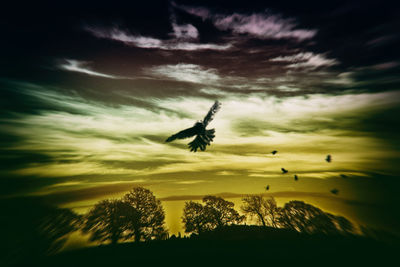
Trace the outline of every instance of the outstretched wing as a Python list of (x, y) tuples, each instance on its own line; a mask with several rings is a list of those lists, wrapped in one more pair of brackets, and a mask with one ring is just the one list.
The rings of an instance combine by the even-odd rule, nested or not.
[(212, 120), (217, 111), (220, 109), (221, 105), (222, 104), (218, 101), (215, 101), (215, 102), (211, 108), (210, 109), (206, 116), (204, 117), (203, 122), (205, 128)]
[(195, 127), (191, 127), (191, 128), (186, 129), (179, 132), (167, 138), (165, 142), (170, 142), (176, 139), (182, 139), (186, 138), (191, 137), (197, 134), (196, 128)]

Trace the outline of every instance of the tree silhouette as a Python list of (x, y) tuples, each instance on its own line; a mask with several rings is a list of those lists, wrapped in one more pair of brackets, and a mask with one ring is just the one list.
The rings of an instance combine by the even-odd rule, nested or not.
[(211, 224), (208, 222), (204, 208), (202, 204), (191, 201), (187, 202), (185, 202), (185, 206), (183, 211), (182, 222), (184, 223), (185, 231), (186, 233), (190, 233), (201, 234), (201, 233), (211, 229)]
[(141, 187), (136, 187), (123, 197), (123, 201), (127, 203), (137, 211), (138, 215), (138, 220), (131, 220), (128, 228), (130, 229), (130, 237), (134, 237), (134, 241), (138, 242), (142, 240), (159, 239), (163, 238), (168, 234), (164, 227), (165, 214), (160, 200), (157, 200), (151, 191), (145, 188)]
[(125, 240), (129, 238), (128, 232), (131, 224), (139, 219), (139, 214), (136, 209), (121, 200), (104, 200), (97, 203), (89, 212), (86, 216), (82, 231), (84, 233), (90, 233), (90, 240), (93, 241), (101, 241), (99, 242), (109, 241), (114, 244), (121, 240)]
[(185, 232), (190, 233), (194, 233), (199, 234), (206, 231), (212, 230), (218, 227), (222, 227), (228, 225), (241, 223), (245, 218), (245, 216), (241, 216), (234, 208), (234, 202), (227, 201), (220, 197), (212, 196), (205, 196), (203, 199), (204, 205), (192, 201), (186, 202), (184, 207), (182, 220), (185, 226)]
[(164, 227), (164, 223), (165, 215), (160, 201), (156, 199), (151, 191), (142, 187), (136, 187), (127, 194), (120, 200), (103, 200), (96, 204), (89, 212), (86, 216), (85, 224), (82, 230), (85, 233), (91, 233), (90, 240), (103, 242), (110, 241), (113, 245), (119, 241), (133, 239), (137, 242), (144, 240), (159, 239), (166, 237), (167, 233)]
[(290, 201), (284, 205), (280, 212), (280, 216), (279, 220), (283, 227), (310, 234), (316, 233), (329, 234), (351, 234), (354, 228), (351, 222), (343, 217), (330, 214), (325, 212), (320, 209), (302, 201)]
[(280, 211), (278, 207), (274, 198), (272, 197), (268, 199), (265, 198), (261, 195), (250, 195), (243, 198), (244, 205), (240, 207), (244, 213), (250, 215), (251, 219), (252, 218), (256, 217), (259, 223), (263, 225), (264, 227), (268, 226), (277, 227), (279, 222), (278, 221)]
[(212, 196), (205, 196), (203, 199), (204, 204), (205, 202), (204, 211), (210, 222), (212, 228), (220, 227), (232, 224), (237, 224), (243, 222), (246, 216), (242, 216), (233, 208), (235, 203), (227, 201), (220, 197)]
[(65, 243), (70, 233), (78, 229), (80, 220), (80, 216), (68, 209), (55, 207), (38, 198), (29, 197), (25, 198), (13, 198), (0, 200), (0, 208), (3, 212), (0, 215), (0, 235), (2, 239), (1, 253), (4, 253), (5, 257), (0, 257), (0, 265), (10, 265), (20, 260), (33, 258), (53, 254), (59, 251)]
[(48, 207), (45, 211), (46, 212), (38, 222), (37, 228), (39, 235), (36, 246), (39, 242), (45, 254), (52, 254), (60, 250), (66, 241), (68, 234), (79, 229), (79, 225), (81, 224), (81, 217), (69, 209), (61, 208)]

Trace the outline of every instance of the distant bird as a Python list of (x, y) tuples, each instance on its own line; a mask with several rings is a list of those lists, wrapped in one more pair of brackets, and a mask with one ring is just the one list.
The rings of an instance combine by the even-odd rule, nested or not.
[(210, 144), (215, 136), (215, 129), (206, 130), (207, 125), (211, 122), (214, 116), (221, 106), (220, 102), (216, 101), (215, 102), (206, 115), (202, 121), (196, 122), (194, 126), (181, 131), (167, 138), (165, 142), (170, 142), (176, 139), (182, 139), (191, 137), (196, 135), (195, 139), (188, 144), (190, 151), (196, 152), (198, 148), (202, 151), (206, 150), (206, 146)]
[(294, 180), (297, 181), (298, 181), (298, 176), (296, 175), (294, 175)]
[(285, 168), (281, 168), (283, 174), (287, 173), (288, 171), (289, 170), (283, 169)]
[(340, 174), (340, 177), (343, 178), (347, 178), (348, 176), (344, 174)]
[(327, 155), (325, 160), (329, 163), (330, 163), (332, 159), (331, 156), (332, 155)]
[(268, 191), (270, 187), (269, 186), (268, 184), (266, 187), (266, 191)]
[(274, 156), (278, 151), (277, 150), (274, 150), (271, 152)]
[(330, 191), (330, 192), (335, 195), (337, 195), (339, 192), (339, 190), (335, 188)]

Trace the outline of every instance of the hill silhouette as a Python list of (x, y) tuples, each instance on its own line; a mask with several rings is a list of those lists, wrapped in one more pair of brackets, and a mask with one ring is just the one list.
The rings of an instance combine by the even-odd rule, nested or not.
[(161, 264), (181, 265), (227, 266), (227, 264), (243, 264), (247, 266), (252, 263), (291, 265), (299, 266), (308, 265), (319, 265), (324, 266), (329, 265), (368, 264), (385, 262), (395, 257), (396, 246), (380, 242), (361, 236), (353, 236), (309, 234), (300, 233), (292, 230), (257, 226), (233, 225), (220, 228), (197, 235), (181, 238), (173, 236), (166, 240), (157, 240), (140, 243), (124, 243), (113, 245), (106, 245), (65, 252), (49, 257), (42, 261), (35, 263), (39, 266), (133, 266), (137, 264), (152, 266), (157, 266)]
[[(79, 215), (68, 209), (56, 207), (32, 198), (11, 199), (0, 201), (0, 207), (5, 212), (0, 215), (0, 231), (2, 239), (0, 266), (132, 266), (136, 265), (157, 266), (162, 264), (181, 265), (216, 265), (260, 263), (268, 264), (291, 265), (313, 264), (318, 265), (365, 264), (386, 262), (396, 256), (400, 241), (395, 236), (364, 226), (359, 226), (363, 236), (359, 235), (351, 222), (342, 216), (331, 214), (302, 201), (290, 201), (279, 207), (273, 198), (266, 198), (262, 195), (248, 195), (242, 199), (243, 204), (240, 208), (246, 215), (242, 215), (234, 208), (234, 203), (217, 196), (205, 196), (201, 203), (190, 201), (185, 203), (182, 218), (187, 236), (169, 236), (168, 231), (164, 226), (164, 211), (160, 200), (155, 197), (151, 191), (142, 187), (135, 187), (121, 199), (101, 200), (85, 214)], [(91, 240), (98, 241), (103, 245), (59, 252), (71, 232), (78, 231), (89, 234)], [(260, 225), (246, 225), (246, 216)]]

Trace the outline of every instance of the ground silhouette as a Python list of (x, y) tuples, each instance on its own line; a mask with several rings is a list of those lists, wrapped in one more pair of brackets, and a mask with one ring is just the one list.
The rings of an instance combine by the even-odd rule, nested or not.
[(351, 264), (356, 264), (356, 266), (383, 263), (395, 257), (396, 247), (360, 236), (352, 236), (300, 233), (293, 230), (259, 226), (231, 225), (204, 232), (199, 235), (194, 235), (190, 238), (172, 238), (165, 240), (156, 240), (139, 243), (125, 243), (114, 245), (108, 245), (66, 252), (50, 257), (40, 262), (40, 266), (125, 266), (137, 264), (149, 266), (157, 266), (161, 264), (207, 266), (215, 266), (240, 265), (249, 266), (253, 264), (289, 266), (347, 266)]
[[(248, 221), (234, 209), (234, 204), (220, 197), (212, 196), (205, 196), (202, 203), (190, 201), (186, 202), (182, 217), (186, 231), (190, 236), (181, 237), (181, 235), (168, 237), (164, 224), (164, 212), (160, 201), (156, 199), (151, 191), (142, 187), (136, 187), (121, 199), (100, 201), (85, 215), (79, 216), (67, 209), (56, 208), (30, 199), (17, 202), (2, 202), (1, 208), (6, 212), (1, 217), (1, 232), (3, 239), (1, 252), (7, 255), (1, 258), (1, 266), (125, 266), (136, 265), (157, 266), (161, 264), (186, 265), (205, 265), (209, 266), (233, 264), (247, 265), (253, 263), (288, 265), (328, 265), (335, 262), (336, 265), (381, 263), (397, 255), (399, 240), (366, 227), (361, 227), (364, 236), (356, 234), (353, 226), (346, 218), (328, 213), (301, 201), (291, 201), (279, 208), (273, 198), (266, 199), (261, 195), (243, 197), (242, 211), (261, 225), (243, 225)], [(68, 234), (78, 229), (91, 234), (91, 239), (103, 242), (100, 246), (56, 253), (65, 241)]]

